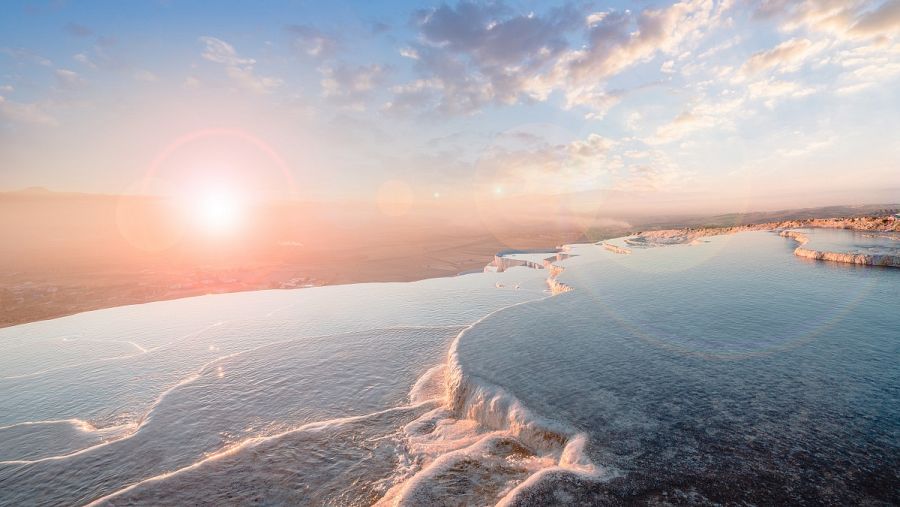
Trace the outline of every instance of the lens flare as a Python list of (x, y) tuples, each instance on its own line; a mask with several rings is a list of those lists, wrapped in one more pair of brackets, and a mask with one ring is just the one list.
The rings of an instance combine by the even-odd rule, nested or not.
[(231, 190), (220, 188), (211, 188), (201, 192), (192, 207), (192, 213), (196, 226), (207, 233), (222, 234), (232, 232), (238, 228), (242, 216), (243, 206), (240, 198)]

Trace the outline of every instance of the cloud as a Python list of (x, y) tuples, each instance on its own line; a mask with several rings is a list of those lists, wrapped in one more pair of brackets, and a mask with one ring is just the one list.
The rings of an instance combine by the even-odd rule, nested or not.
[(678, 114), (672, 121), (657, 128), (654, 136), (644, 141), (648, 144), (654, 145), (665, 144), (685, 137), (697, 131), (713, 127), (732, 128), (734, 121), (744, 113), (745, 97), (728, 97), (717, 101), (702, 100)]
[(97, 65), (87, 54), (83, 53), (79, 53), (74, 55), (73, 54), (73, 59), (83, 65), (92, 69), (97, 69)]
[(486, 151), (478, 163), (476, 183), (490, 191), (500, 190), (504, 195), (537, 193), (546, 194), (557, 194), (602, 189), (625, 191), (652, 191), (679, 187), (691, 174), (682, 170), (671, 160), (665, 152), (658, 149), (633, 149), (628, 146), (638, 141), (618, 141), (596, 134), (590, 134), (586, 137), (561, 144), (553, 144), (540, 140), (530, 140), (524, 148), (508, 149), (496, 145)]
[(64, 28), (67, 33), (72, 36), (81, 38), (88, 37), (94, 34), (93, 30), (86, 26), (76, 23), (68, 23)]
[(565, 102), (563, 108), (569, 110), (578, 107), (582, 107), (587, 108), (588, 112), (584, 115), (586, 119), (602, 119), (610, 109), (622, 101), (625, 95), (624, 90), (605, 91), (596, 86), (580, 86), (571, 88), (565, 90)]
[(73, 55), (73, 59), (79, 63), (93, 70), (99, 69), (123, 72), (129, 72), (133, 70), (133, 66), (129, 62), (129, 58), (123, 54), (122, 48), (117, 47), (118, 43), (114, 38), (104, 37), (98, 37), (97, 42), (89, 51), (83, 51)]
[(786, 157), (802, 157), (830, 146), (838, 139), (834, 136), (830, 136), (822, 139), (812, 140), (808, 141), (806, 144), (796, 147), (779, 149), (777, 153), (781, 156)]
[(625, 128), (631, 131), (637, 131), (640, 127), (641, 123), (644, 119), (644, 115), (639, 111), (634, 110), (629, 112), (625, 116), (624, 123)]
[(772, 109), (778, 101), (788, 98), (802, 98), (814, 94), (816, 89), (797, 82), (769, 79), (748, 84), (748, 90), (750, 99), (761, 99), (766, 107)]
[(254, 73), (252, 67), (227, 66), (225, 70), (230, 79), (241, 87), (252, 92), (263, 94), (268, 93), (284, 84), (282, 80), (275, 77), (259, 76)]
[(580, 160), (591, 160), (606, 154), (615, 144), (613, 141), (597, 134), (592, 133), (584, 140), (576, 140), (570, 143), (566, 148), (567, 153), (571, 156)]
[(136, 81), (149, 82), (153, 82), (158, 81), (159, 78), (153, 73), (147, 70), (141, 69), (133, 71), (132, 76)]
[(698, 39), (717, 23), (722, 14), (729, 6), (728, 2), (715, 2), (711, 0), (685, 0), (661, 9), (647, 9), (636, 15), (628, 11), (611, 11), (591, 27), (588, 36), (589, 43), (586, 49), (576, 51), (569, 55), (566, 64), (575, 83), (607, 78), (621, 72), (625, 69), (649, 60), (658, 54), (678, 54), (685, 43)]
[(74, 71), (66, 69), (56, 69), (55, 74), (59, 88), (69, 89), (73, 89), (81, 87), (85, 84), (85, 81)]
[(419, 12), (421, 34), (430, 45), (442, 47), (452, 52), (469, 55), (479, 68), (488, 69), (501, 65), (519, 65), (531, 59), (539, 60), (546, 59), (568, 47), (563, 34), (578, 25), (579, 17), (573, 9), (554, 10), (543, 17), (532, 14), (510, 14), (502, 4), (481, 4), (461, 2), (454, 8), (444, 5), (432, 11)]
[(732, 48), (741, 42), (742, 38), (739, 36), (735, 36), (727, 40), (700, 53), (697, 58), (701, 60), (707, 59), (715, 55)]
[(655, 138), (651, 140), (651, 144), (659, 144), (674, 141), (683, 137), (697, 130), (714, 126), (718, 121), (716, 117), (712, 115), (706, 114), (693, 110), (686, 110), (677, 115), (672, 121), (662, 126), (657, 129)]
[(372, 35), (379, 35), (387, 32), (391, 30), (391, 25), (383, 22), (378, 21), (371, 24), (370, 31)]
[(759, 20), (767, 20), (785, 12), (790, 3), (796, 0), (757, 0), (753, 14), (753, 18)]
[(386, 112), (404, 115), (426, 110), (434, 106), (437, 96), (443, 85), (442, 81), (434, 79), (428, 80), (424, 79), (420, 79), (405, 84), (393, 86), (391, 90), (394, 98), (385, 104), (383, 108)]
[(839, 1), (831, 0), (804, 0), (795, 2), (785, 2), (782, 16), (784, 20), (782, 28), (788, 31), (793, 31), (804, 28), (814, 32), (828, 32), (840, 36), (846, 36), (849, 29), (854, 23), (857, 10), (866, 3), (858, 0), (843, 0)]
[(816, 46), (809, 40), (804, 38), (793, 38), (779, 44), (770, 50), (754, 53), (741, 68), (741, 74), (745, 76), (752, 75), (764, 70), (775, 68), (782, 70), (790, 70), (820, 49), (822, 49), (822, 45)]
[(22, 62), (31, 63), (43, 66), (51, 66), (53, 65), (52, 61), (33, 51), (21, 47), (15, 48), (4, 47), (0, 48), (0, 52), (12, 58), (18, 62)]
[(497, 134), (496, 139), (503, 141), (509, 140), (510, 142), (526, 146), (535, 146), (546, 142), (544, 138), (540, 135), (526, 130), (520, 130), (505, 131)]
[(900, 44), (896, 40), (900, 34), (900, 0), (769, 0), (757, 2), (755, 16), (759, 19), (775, 21), (781, 30), (793, 36), (771, 49), (755, 53), (730, 79), (734, 85), (770, 69), (780, 73), (792, 72), (805, 65), (807, 69), (802, 78), (814, 86), (797, 81), (789, 82), (771, 79), (750, 83), (747, 90), (751, 98), (763, 98), (765, 106), (772, 107), (775, 101), (788, 97), (801, 97), (825, 88), (833, 90), (835, 94), (843, 96), (854, 94), (886, 84), (900, 73)]
[[(564, 95), (564, 109), (585, 108), (587, 118), (601, 118), (622, 99), (624, 92), (607, 92), (606, 81), (629, 68), (652, 59), (659, 54), (682, 55), (684, 47), (698, 40), (714, 27), (730, 5), (729, 1), (685, 0), (666, 8), (642, 10), (639, 14), (627, 11), (587, 12), (569, 5), (542, 13), (515, 13), (501, 3), (478, 4), (466, 2), (416, 12), (414, 21), (420, 30), (419, 42), (412, 46), (416, 57), (414, 67), (424, 79), (438, 79), (442, 85), (437, 109), (444, 112), (470, 114), (490, 104), (513, 104), (531, 101), (546, 101), (557, 91)], [(579, 49), (571, 48), (573, 40), (583, 34), (588, 42)]]
[(856, 35), (876, 35), (887, 34), (896, 35), (900, 27), (900, 0), (887, 0), (876, 9), (866, 12), (859, 16), (855, 22), (850, 28), (849, 33)]
[(645, 163), (628, 165), (617, 173), (612, 182), (611, 189), (622, 192), (651, 192), (676, 190), (683, 187), (685, 182), (694, 174), (684, 171), (659, 152), (653, 152), (649, 155), (651, 160)]
[(419, 53), (414, 48), (406, 47), (399, 50), (399, 54), (404, 57), (416, 60), (420, 59)]
[[(869, 90), (881, 84), (886, 83), (900, 76), (900, 62), (895, 55), (888, 54), (870, 55), (862, 64), (855, 63), (853, 67), (841, 75), (836, 85), (835, 92), (840, 95), (847, 95), (857, 93), (864, 90)], [(900, 54), (900, 44), (895, 49), (895, 53)]]
[(748, 89), (750, 98), (757, 98), (770, 99), (782, 97), (803, 97), (815, 93), (815, 89), (796, 82), (768, 79), (769, 80), (758, 81), (748, 85)]
[(197, 77), (193, 76), (189, 76), (185, 78), (183, 85), (185, 88), (194, 90), (195, 89), (199, 89), (201, 86), (201, 81)]
[(465, 59), (457, 55), (439, 50), (419, 49), (420, 58), (415, 65), (423, 77), (416, 81), (422, 82), (437, 83), (431, 88), (439, 91), (436, 102), (433, 107), (439, 112), (451, 114), (470, 114), (480, 110), (486, 105), (499, 100), (496, 96), (494, 85), (489, 78), (478, 72), (471, 69)]
[(874, 63), (857, 68), (851, 72), (853, 76), (861, 81), (870, 82), (874, 83), (888, 80), (900, 74), (900, 61), (894, 61), (896, 62)]
[(7, 100), (4, 96), (0, 96), (0, 117), (11, 122), (37, 125), (54, 126), (58, 125), (58, 120), (45, 111), (44, 107), (35, 103), (19, 103)]
[(811, 32), (826, 33), (840, 40), (848, 40), (878, 37), (895, 37), (900, 26), (900, 0), (885, 0), (881, 1), (865, 0), (797, 0), (793, 1), (763, 2), (757, 7), (757, 13), (765, 12), (768, 17), (781, 19), (783, 29), (790, 32), (804, 29)]
[(440, 82), (437, 109), (444, 112), (459, 114), (472, 113), (491, 103), (510, 104), (523, 100), (532, 100), (543, 91), (535, 89), (533, 79), (544, 71), (568, 48), (567, 34), (581, 27), (582, 17), (577, 10), (569, 6), (551, 10), (543, 15), (514, 13), (501, 3), (482, 4), (463, 1), (453, 6), (444, 4), (436, 8), (417, 11), (412, 18), (420, 32), (418, 41), (403, 50), (404, 55), (415, 60), (415, 68), (424, 80), (436, 80)]
[(328, 58), (334, 56), (340, 47), (340, 42), (337, 37), (327, 34), (312, 26), (308, 25), (289, 25), (284, 28), (293, 39), (292, 43), (294, 48), (301, 53), (310, 57), (317, 58)]
[(210, 61), (230, 66), (251, 66), (257, 62), (253, 59), (240, 57), (233, 46), (223, 40), (207, 36), (203, 36), (198, 39), (206, 46), (201, 57)]
[(203, 36), (198, 40), (206, 46), (201, 56), (206, 60), (224, 65), (226, 74), (233, 82), (243, 89), (260, 94), (268, 93), (283, 85), (283, 81), (275, 77), (259, 76), (253, 71), (257, 60), (240, 56), (232, 45), (218, 38)]
[(478, 162), (476, 184), (487, 191), (506, 194), (560, 193), (597, 188), (613, 171), (608, 155), (617, 142), (597, 134), (590, 134), (585, 138), (559, 144), (552, 144), (526, 133), (525, 143), (517, 142), (517, 147), (512, 149), (497, 143), (485, 151)]
[(326, 67), (319, 70), (322, 74), (321, 85), (324, 97), (344, 106), (354, 109), (364, 109), (371, 92), (383, 82), (387, 70), (382, 66), (374, 64), (354, 67), (343, 65), (332, 67)]
[(835, 94), (843, 96), (856, 94), (857, 93), (871, 89), (875, 84), (871, 82), (858, 82), (860, 83), (855, 83), (838, 86), (835, 90)]

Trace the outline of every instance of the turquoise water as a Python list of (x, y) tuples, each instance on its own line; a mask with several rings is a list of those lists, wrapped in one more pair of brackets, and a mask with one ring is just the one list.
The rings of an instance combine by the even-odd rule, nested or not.
[[(545, 270), (516, 267), (501, 273), (484, 273), (404, 284), (370, 284), (211, 296), (111, 309), (0, 330), (0, 505), (140, 504), (144, 505), (303, 504), (317, 505), (422, 504), (723, 503), (782, 504), (900, 503), (900, 270), (811, 261), (791, 255), (796, 242), (765, 231), (710, 238), (696, 245), (635, 249), (631, 255), (614, 254), (596, 245), (572, 245), (559, 279), (573, 290), (549, 298)], [(847, 231), (828, 231), (828, 245), (858, 245), (860, 238)]]
[[(868, 500), (898, 503), (900, 457), (900, 270), (808, 261), (792, 256), (793, 242), (764, 231), (711, 238), (707, 244), (635, 250), (631, 255), (595, 255), (588, 246), (576, 248), (561, 279), (576, 290), (549, 300), (510, 309), (484, 321), (459, 343), (460, 360), (469, 374), (506, 389), (535, 412), (550, 415), (589, 435), (589, 458), (618, 477), (608, 481), (582, 481), (576, 490), (590, 500), (667, 501), (681, 502), (822, 503), (853, 504)], [(554, 491), (553, 480), (542, 487)]]

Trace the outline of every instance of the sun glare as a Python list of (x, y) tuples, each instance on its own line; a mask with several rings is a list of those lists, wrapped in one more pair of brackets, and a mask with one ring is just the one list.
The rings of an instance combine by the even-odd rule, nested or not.
[(239, 226), (242, 214), (242, 204), (239, 198), (232, 192), (221, 188), (204, 190), (196, 199), (193, 206), (193, 213), (197, 226), (206, 232), (217, 234), (222, 234), (234, 231)]

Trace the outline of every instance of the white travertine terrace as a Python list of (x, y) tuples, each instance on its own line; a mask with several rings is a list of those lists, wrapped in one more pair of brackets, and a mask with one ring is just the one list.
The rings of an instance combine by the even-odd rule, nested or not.
[(795, 240), (799, 246), (794, 250), (794, 254), (801, 257), (817, 260), (848, 263), (852, 264), (874, 266), (900, 267), (900, 255), (894, 254), (869, 254), (842, 252), (822, 251), (806, 248), (805, 245), (809, 242), (809, 238), (804, 234), (800, 232), (789, 230), (785, 230), (780, 233), (780, 236)]

